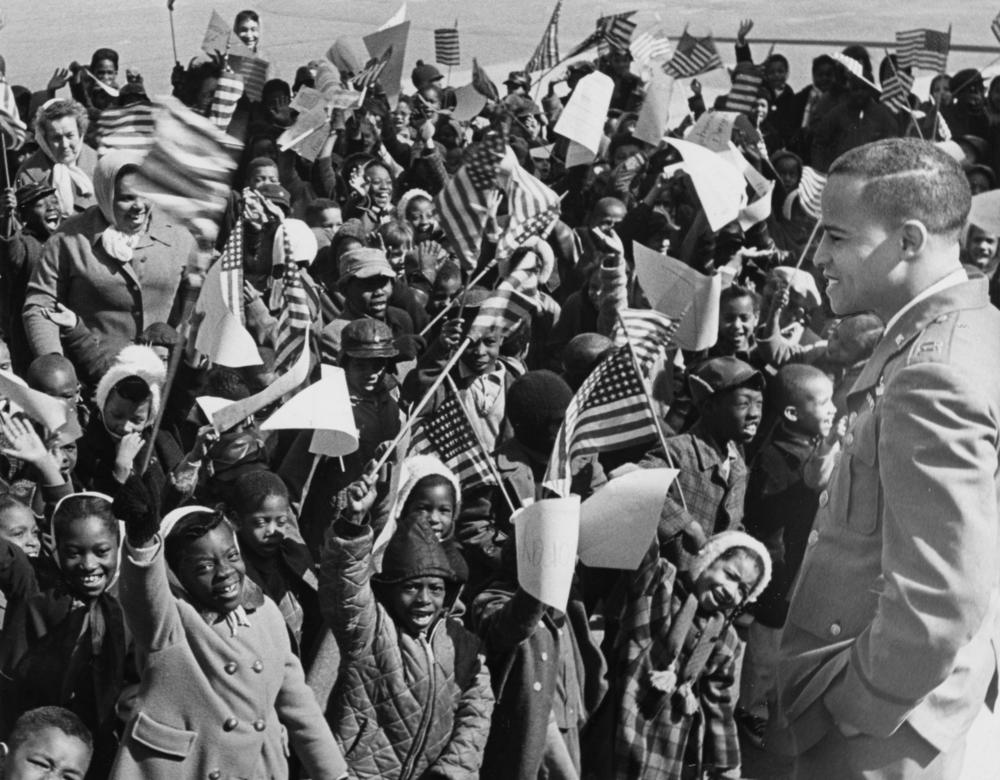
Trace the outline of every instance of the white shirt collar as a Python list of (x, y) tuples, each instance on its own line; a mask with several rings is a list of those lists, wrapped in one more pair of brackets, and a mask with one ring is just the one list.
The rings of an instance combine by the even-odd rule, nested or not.
[(906, 312), (922, 301), (944, 290), (962, 283), (968, 281), (969, 277), (964, 268), (959, 268), (938, 281), (919, 293), (894, 314), (886, 324), (884, 333), (888, 333)]

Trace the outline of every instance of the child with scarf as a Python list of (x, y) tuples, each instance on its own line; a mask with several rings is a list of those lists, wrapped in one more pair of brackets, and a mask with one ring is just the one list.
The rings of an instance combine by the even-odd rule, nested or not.
[(426, 516), (403, 522), (386, 547), (380, 572), (372, 574), (372, 531), (365, 519), (374, 501), (373, 478), (367, 475), (349, 487), (347, 506), (329, 530), (321, 563), (320, 586), (321, 607), (339, 646), (342, 660), (327, 715), (340, 744), (345, 747), (352, 777), (409, 780), (416, 778), (477, 778), (494, 705), (488, 672), (480, 653), (480, 642), (451, 614), (461, 585), (449, 558)]
[(347, 775), (344, 760), (304, 679), (302, 667), (293, 652), (280, 609), (248, 579), (235, 534), (221, 513), (201, 506), (186, 506), (167, 514), (161, 525), (158, 519), (158, 498), (134, 476), (119, 496), (115, 509), (125, 519), (126, 533), (121, 589), (125, 619), (134, 635), (141, 679), (111, 778), (116, 779), (198, 777), (266, 777), (284, 780), (289, 776), (285, 736), (313, 780), (337, 780)]
[(739, 777), (740, 754), (734, 719), (736, 665), (739, 640), (732, 622), (737, 613), (759, 596), (771, 577), (771, 561), (762, 544), (741, 531), (728, 531), (712, 536), (686, 569), (680, 571), (660, 556), (654, 542), (636, 573), (624, 575), (617, 597), (622, 605), (619, 628), (610, 656), (610, 691), (593, 739), (584, 738), (584, 744), (592, 746), (587, 777), (627, 780), (670, 780), (691, 777)]

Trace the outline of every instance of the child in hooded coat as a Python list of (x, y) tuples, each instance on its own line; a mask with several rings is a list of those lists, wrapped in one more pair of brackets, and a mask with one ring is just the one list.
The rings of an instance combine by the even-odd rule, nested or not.
[(478, 638), (450, 614), (461, 584), (428, 518), (421, 516), (402, 522), (385, 549), (380, 573), (372, 574), (373, 533), (364, 518), (376, 496), (369, 476), (349, 486), (347, 508), (330, 528), (321, 560), (320, 589), (321, 607), (341, 650), (340, 672), (326, 715), (348, 761), (352, 777), (409, 780), (416, 778), (478, 778), (494, 701)]

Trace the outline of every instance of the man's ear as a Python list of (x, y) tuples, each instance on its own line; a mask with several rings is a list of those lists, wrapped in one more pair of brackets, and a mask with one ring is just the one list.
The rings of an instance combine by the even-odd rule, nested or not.
[(783, 410), (783, 414), (784, 418), (791, 422), (797, 422), (798, 418), (798, 411), (794, 405), (787, 405)]
[(912, 260), (919, 256), (926, 247), (929, 235), (926, 226), (921, 222), (917, 220), (908, 220), (903, 225), (901, 229), (901, 241), (903, 256), (903, 260)]

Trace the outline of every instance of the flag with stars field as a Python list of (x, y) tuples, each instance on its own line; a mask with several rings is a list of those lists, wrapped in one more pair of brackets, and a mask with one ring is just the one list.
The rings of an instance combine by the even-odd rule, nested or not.
[(436, 454), (458, 477), (464, 491), (480, 486), (496, 484), (487, 460), (487, 455), (479, 444), (459, 399), (454, 392), (447, 390), (445, 399), (434, 412), (419, 421), (414, 427), (409, 455)]

